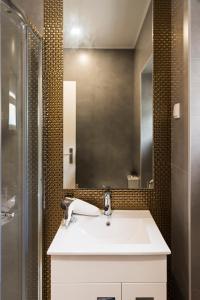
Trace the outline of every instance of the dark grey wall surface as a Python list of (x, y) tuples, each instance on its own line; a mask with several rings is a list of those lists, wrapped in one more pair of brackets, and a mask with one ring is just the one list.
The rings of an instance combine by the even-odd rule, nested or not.
[(140, 123), (141, 107), (140, 103), (141, 97), (141, 72), (143, 71), (144, 67), (148, 60), (152, 55), (153, 51), (152, 32), (152, 4), (151, 4), (142, 28), (136, 45), (134, 57), (134, 75), (133, 79), (134, 85), (134, 114), (133, 118), (134, 122), (134, 134), (133, 136), (135, 149), (134, 150), (134, 155), (133, 170), (135, 174), (140, 175)]
[(190, 167), (191, 177), (191, 198), (190, 202), (191, 208), (191, 290), (192, 300), (200, 300), (200, 0), (190, 0), (191, 24), (191, 29), (190, 36), (191, 34), (190, 68), (190, 132), (191, 144), (190, 148), (191, 154), (191, 163)]
[(134, 155), (133, 130), (133, 50), (64, 50), (64, 80), (77, 81), (77, 165), (76, 172), (77, 182), (81, 188), (101, 188), (103, 184), (112, 186), (114, 188), (127, 188), (127, 175), (132, 173), (133, 159)]
[[(175, 299), (192, 300), (200, 300), (200, 236), (199, 232), (200, 226), (200, 130), (200, 100), (199, 102), (200, 91), (200, 0), (173, 0), (172, 11), (172, 104), (181, 102), (181, 119), (177, 120), (172, 120), (172, 270), (176, 285), (176, 289)], [(190, 48), (190, 52), (188, 52), (188, 44)], [(187, 34), (189, 32), (189, 40)]]
[(172, 70), (171, 75), (172, 109), (174, 104), (179, 102), (181, 105), (181, 118), (176, 120), (172, 118), (171, 125), (171, 147), (172, 151), (171, 156), (172, 193), (172, 206), (171, 210), (172, 214), (172, 243), (171, 247), (172, 253), (172, 272), (174, 279), (173, 290), (174, 294), (173, 300), (189, 300), (189, 210), (189, 184), (189, 168), (188, 170), (189, 156), (188, 150), (189, 148), (189, 131), (188, 108), (189, 110), (188, 91), (188, 41), (187, 35), (184, 35), (184, 22), (186, 26), (185, 29), (187, 30), (187, 0), (172, 0)]

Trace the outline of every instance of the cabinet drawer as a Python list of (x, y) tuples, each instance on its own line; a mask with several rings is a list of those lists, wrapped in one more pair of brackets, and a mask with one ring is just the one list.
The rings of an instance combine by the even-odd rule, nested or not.
[(133, 283), (127, 283), (123, 284), (122, 285), (122, 299), (125, 300), (166, 300), (166, 284), (162, 283), (155, 284), (155, 283), (146, 284), (140, 283), (135, 284)]
[(144, 282), (153, 283), (166, 283), (167, 279), (167, 273), (166, 256), (51, 256), (51, 279), (52, 283), (75, 283), (79, 282), (92, 283), (98, 283), (102, 282), (111, 283), (131, 282), (138, 283)]
[(121, 284), (117, 283), (110, 284), (102, 283), (91, 283), (63, 284), (56, 283), (51, 285), (51, 300), (122, 300), (121, 297)]

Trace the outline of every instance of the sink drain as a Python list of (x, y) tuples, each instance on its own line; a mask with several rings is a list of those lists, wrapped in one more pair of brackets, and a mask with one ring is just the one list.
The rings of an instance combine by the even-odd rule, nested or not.
[(108, 220), (106, 223), (106, 226), (110, 226), (111, 224)]

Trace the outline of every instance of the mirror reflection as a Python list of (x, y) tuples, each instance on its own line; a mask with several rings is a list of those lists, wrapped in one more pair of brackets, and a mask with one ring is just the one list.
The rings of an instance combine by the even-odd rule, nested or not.
[(64, 0), (64, 71), (63, 94), (63, 185), (64, 189), (77, 188), (101, 188), (105, 186), (122, 189), (153, 188), (154, 184), (153, 177), (153, 85), (152, 81), (153, 73), (152, 19), (152, 0)]

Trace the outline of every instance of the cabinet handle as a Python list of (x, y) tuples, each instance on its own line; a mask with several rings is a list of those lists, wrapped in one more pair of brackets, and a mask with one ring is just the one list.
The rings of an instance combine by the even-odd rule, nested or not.
[(152, 297), (137, 297), (134, 299), (139, 300), (154, 300), (156, 298)]
[(97, 300), (115, 300), (117, 298), (113, 297), (97, 297)]

